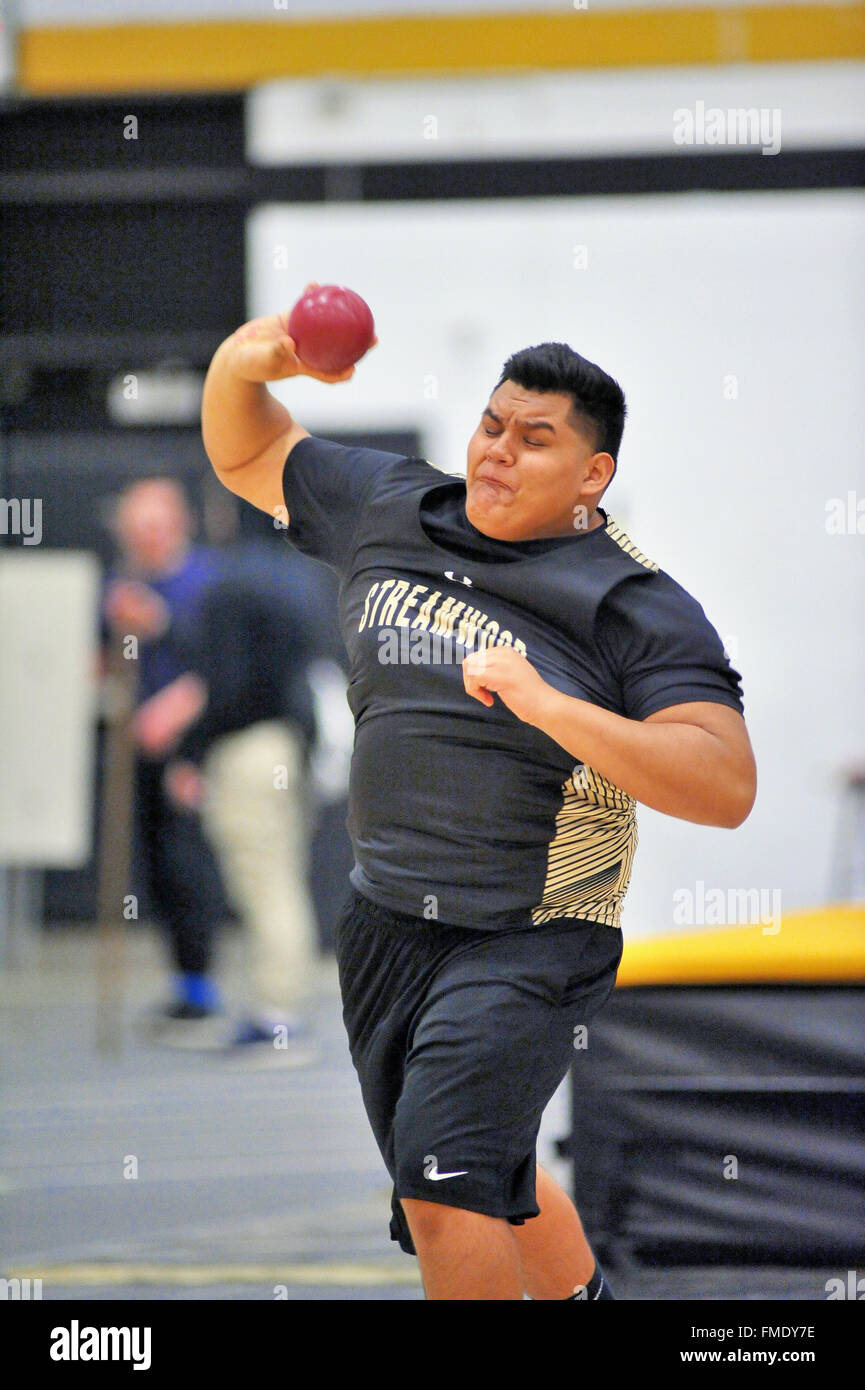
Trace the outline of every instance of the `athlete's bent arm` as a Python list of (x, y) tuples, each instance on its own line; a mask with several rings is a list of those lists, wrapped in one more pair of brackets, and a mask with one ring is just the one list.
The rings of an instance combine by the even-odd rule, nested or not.
[(287, 315), (276, 315), (250, 320), (222, 343), (213, 356), (205, 381), (202, 404), (202, 434), (204, 446), (218, 478), (230, 490), (271, 515), (285, 514), (281, 475), (289, 451), (310, 433), (294, 421), (289, 411), (269, 393), (265, 383), (304, 374), (330, 384), (350, 379), (354, 372), (353, 366), (335, 375), (318, 372), (301, 361), (287, 329)]
[(744, 719), (735, 708), (712, 702), (696, 702), (667, 707), (642, 721), (629, 719), (585, 701), (566, 695), (550, 686), (522, 655), (510, 648), (499, 647), (472, 654), (462, 663), (466, 692), (490, 706), (495, 692), (518, 717), (540, 729), (569, 752), (639, 802), (668, 815), (700, 824), (729, 828), (740, 826), (752, 810), (756, 793), (756, 766)]

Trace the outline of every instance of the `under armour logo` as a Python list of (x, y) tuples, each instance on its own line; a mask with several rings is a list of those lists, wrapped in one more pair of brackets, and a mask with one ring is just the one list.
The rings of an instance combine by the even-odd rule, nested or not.
[[(472, 586), (472, 582), (468, 577), (464, 576), (458, 581), (470, 587)], [(453, 581), (457, 580), (453, 571), (446, 571), (444, 576)]]

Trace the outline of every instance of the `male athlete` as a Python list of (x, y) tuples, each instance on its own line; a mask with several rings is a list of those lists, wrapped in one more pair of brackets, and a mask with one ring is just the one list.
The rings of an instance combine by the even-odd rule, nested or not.
[(543, 344), (510, 357), (468, 444), (466, 479), (445, 474), (425, 460), (338, 445), (311, 436), (263, 384), (301, 374), (336, 383), (354, 373), (321, 374), (300, 361), (282, 315), (252, 320), (219, 346), (208, 372), (203, 399), (203, 442), (219, 479), (232, 491), (289, 524), (289, 540), (340, 573), (340, 622), (352, 666), (348, 697), (356, 722), (348, 820), (355, 853), (351, 898), (338, 926), (337, 953), (349, 1043), (373, 1131), (394, 1184), (391, 1236), (418, 1259), (428, 1300), (598, 1299), (612, 1296), (568, 1196), (535, 1161), (541, 1113), (574, 1060), (575, 1029), (595, 1014), (612, 990), (622, 950), (620, 918), (636, 843), (635, 802), (695, 823), (733, 828), (744, 822), (755, 800), (755, 765), (742, 714), (740, 683), (700, 605), (633, 545), (597, 503), (614, 475), (625, 415), (624, 395), (615, 380), (563, 344)]

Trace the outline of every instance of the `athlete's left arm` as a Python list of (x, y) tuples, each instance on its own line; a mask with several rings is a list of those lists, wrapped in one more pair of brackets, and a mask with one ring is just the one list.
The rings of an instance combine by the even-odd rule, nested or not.
[(667, 707), (639, 722), (559, 692), (548, 684), (521, 654), (502, 646), (473, 654), (462, 663), (466, 692), (490, 706), (496, 693), (519, 718), (543, 731), (574, 756), (641, 803), (666, 814), (700, 824), (731, 828), (741, 825), (753, 808), (756, 792), (756, 765), (744, 719), (736, 709), (714, 702), (694, 702)]

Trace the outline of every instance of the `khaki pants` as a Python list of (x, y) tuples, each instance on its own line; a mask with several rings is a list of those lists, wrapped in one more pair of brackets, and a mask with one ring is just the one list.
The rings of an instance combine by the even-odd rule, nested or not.
[(302, 742), (293, 727), (280, 721), (267, 721), (218, 739), (204, 764), (207, 790), (203, 814), (205, 828), (218, 856), (225, 883), (247, 933), (252, 1012), (280, 1016), (301, 1006), (308, 994), (318, 946), (314, 912), (307, 883), (307, 789), (302, 767)]

